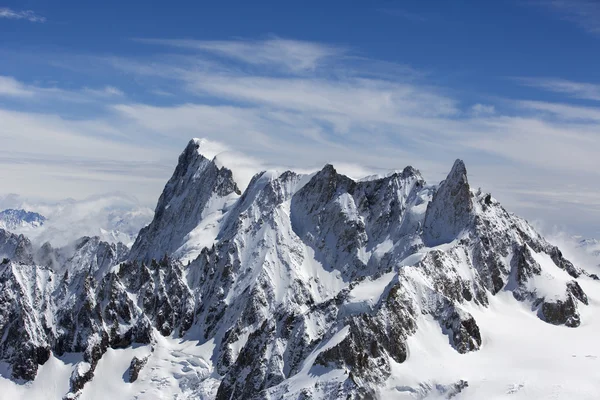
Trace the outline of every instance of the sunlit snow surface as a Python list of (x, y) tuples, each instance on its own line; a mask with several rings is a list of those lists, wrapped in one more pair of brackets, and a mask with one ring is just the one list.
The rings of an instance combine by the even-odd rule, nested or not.
[(515, 300), (511, 293), (502, 293), (490, 298), (489, 308), (465, 307), (478, 321), (482, 335), (483, 344), (481, 350), (461, 355), (448, 346), (448, 338), (442, 334), (438, 324), (425, 316), (419, 321), (421, 328), (408, 341), (410, 352), (408, 360), (402, 364), (393, 363), (392, 377), (382, 392), (382, 398), (413, 399), (441, 397), (435, 385), (448, 385), (464, 379), (470, 385), (454, 398), (459, 399), (597, 399), (600, 387), (600, 342), (597, 338), (600, 331), (600, 299), (597, 283), (582, 278), (580, 285), (589, 293), (590, 307), (582, 311), (583, 324), (576, 329), (541, 323), (526, 305)]
[[(155, 332), (156, 343), (152, 345), (136, 346), (125, 349), (108, 349), (99, 362), (93, 380), (86, 385), (79, 400), (108, 399), (112, 400), (125, 399), (211, 399), (215, 397), (219, 381), (212, 378), (213, 370), (211, 360), (214, 344), (212, 340), (202, 344), (196, 341), (185, 341), (178, 339), (162, 337), (159, 333)], [(71, 354), (60, 358), (52, 357), (39, 371), (35, 381), (22, 384), (7, 379), (9, 374), (5, 364), (0, 364), (0, 399), (61, 399), (69, 390), (69, 378), (76, 365), (83, 357), (79, 354)], [(151, 355), (135, 383), (129, 383), (129, 365), (134, 356), (140, 358)]]

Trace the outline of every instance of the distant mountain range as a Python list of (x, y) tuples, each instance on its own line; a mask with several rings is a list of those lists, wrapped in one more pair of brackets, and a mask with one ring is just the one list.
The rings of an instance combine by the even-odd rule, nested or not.
[[(151, 221), (153, 214), (152, 210), (139, 204), (136, 199), (119, 193), (115, 193), (91, 197), (81, 200), (68, 199), (55, 202), (46, 202), (32, 201), (13, 195), (0, 198), (0, 207), (9, 205), (8, 209), (0, 212), (0, 228), (19, 234), (24, 234), (35, 243), (39, 245), (49, 241), (53, 246), (63, 247), (84, 236), (98, 236), (104, 241), (112, 243), (123, 242), (131, 247), (140, 229)], [(24, 210), (36, 210), (34, 212)]]
[(600, 264), (600, 240), (596, 239), (579, 239), (578, 242), (578, 246), (583, 249), (583, 250), (589, 254), (598, 258), (599, 266)]
[(33, 229), (38, 228), (44, 225), (46, 219), (43, 215), (33, 212), (27, 211), (20, 209), (7, 209), (0, 212), (0, 229), (15, 231), (23, 229)]

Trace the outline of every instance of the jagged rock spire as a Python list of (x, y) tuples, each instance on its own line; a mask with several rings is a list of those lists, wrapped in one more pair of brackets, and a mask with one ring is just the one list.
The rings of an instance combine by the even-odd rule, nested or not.
[(5, 258), (13, 260), (17, 262), (30, 263), (33, 261), (33, 249), (31, 241), (22, 234), (18, 235), (0, 228), (0, 262)]
[[(146, 261), (153, 259), (161, 259), (164, 255), (173, 253), (184, 243), (186, 237), (200, 222), (203, 218), (203, 212), (210, 201), (217, 202), (229, 196), (238, 196), (240, 192), (231, 171), (224, 167), (218, 167), (213, 159), (206, 158), (203, 154), (203, 146), (206, 142), (199, 139), (192, 139), (179, 158), (178, 164), (173, 175), (166, 185), (158, 201), (153, 221), (146, 227), (141, 230), (132, 248), (130, 255), (131, 259)], [(214, 150), (209, 148), (209, 154)]]
[(465, 164), (462, 160), (457, 159), (446, 179), (442, 181), (427, 208), (424, 224), (423, 233), (423, 238), (426, 245), (433, 246), (450, 242), (458, 237), (461, 232), (466, 229), (472, 218), (473, 206), (472, 195), (470, 191)]

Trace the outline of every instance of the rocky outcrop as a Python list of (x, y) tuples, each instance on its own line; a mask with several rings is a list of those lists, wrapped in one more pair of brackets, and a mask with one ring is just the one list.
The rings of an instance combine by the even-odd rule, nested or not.
[(138, 378), (139, 374), (148, 361), (149, 356), (148, 356), (141, 358), (135, 357), (133, 358), (130, 364), (129, 371), (129, 382), (131, 383), (135, 382)]
[(94, 376), (92, 365), (85, 361), (81, 361), (83, 362), (78, 363), (72, 373), (70, 379), (70, 392), (64, 398), (69, 400), (78, 398), (85, 384), (92, 380)]

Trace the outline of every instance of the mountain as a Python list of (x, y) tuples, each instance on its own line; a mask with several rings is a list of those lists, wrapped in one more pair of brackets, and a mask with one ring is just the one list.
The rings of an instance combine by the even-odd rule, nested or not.
[[(470, 189), (465, 164), (457, 159), (446, 179), (436, 186), (427, 184), (418, 170), (410, 167), (381, 178), (353, 180), (329, 165), (310, 175), (273, 171), (259, 172), (241, 193), (230, 169), (203, 153), (203, 140), (190, 141), (158, 202), (152, 222), (140, 232), (131, 250), (90, 237), (80, 240), (71, 250), (54, 250), (49, 244), (30, 258), (5, 260), (0, 267), (0, 357), (6, 364), (0, 386), (11, 397), (50, 396), (72, 398), (328, 399), (413, 398), (595, 398), (599, 369), (593, 367), (598, 353), (600, 284), (596, 275), (566, 259), (560, 249), (546, 241), (524, 220), (506, 211), (490, 194)], [(25, 380), (33, 381), (27, 385), (13, 384)]]
[(195, 258), (204, 247), (212, 245), (218, 232), (218, 221), (223, 215), (225, 209), (241, 194), (234, 181), (231, 170), (223, 167), (218, 167), (216, 163), (206, 158), (199, 152), (200, 140), (192, 140), (181, 155), (176, 169), (159, 199), (154, 218), (150, 224), (141, 230), (132, 248), (131, 254), (132, 258), (145, 261), (161, 258), (166, 255), (176, 255), (182, 257)]
[(18, 262), (33, 262), (33, 247), (30, 240), (23, 235), (17, 235), (3, 229), (0, 229), (0, 259), (9, 259)]
[(35, 252), (26, 237), (0, 230), (1, 243), (0, 248), (4, 256), (0, 269), (0, 324), (3, 338), (0, 342), (0, 357), (11, 365), (12, 378), (30, 381), (35, 378), (38, 366), (45, 363), (52, 353), (63, 354), (66, 350), (82, 351), (87, 348), (82, 344), (95, 339), (97, 326), (87, 295), (92, 281), (104, 277), (110, 268), (125, 258), (127, 251), (126, 245), (102, 242), (99, 238), (82, 238), (69, 248), (53, 249), (48, 242)]
[(19, 209), (7, 209), (0, 212), (0, 228), (11, 231), (23, 229), (34, 229), (43, 226), (46, 218), (40, 214)]

